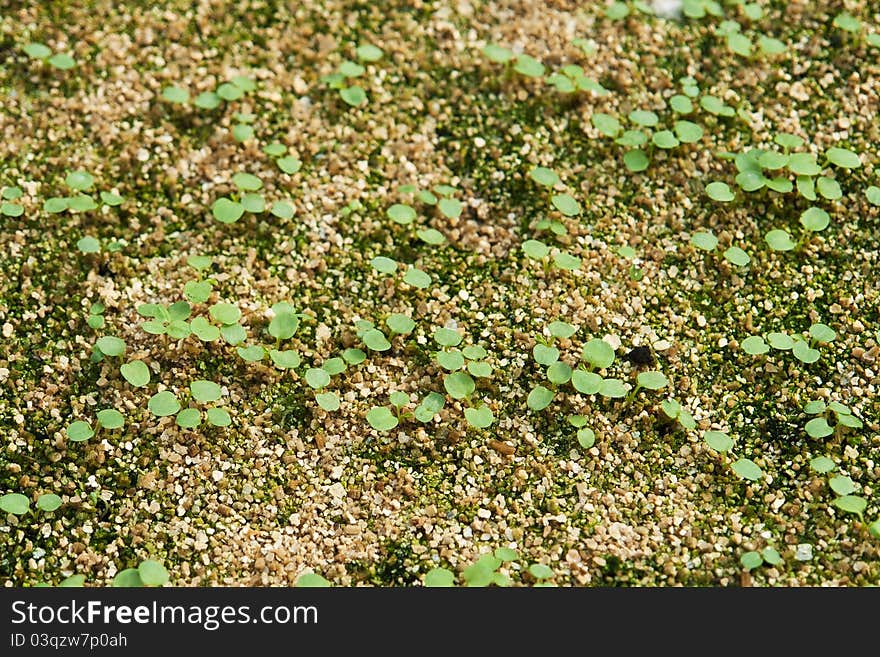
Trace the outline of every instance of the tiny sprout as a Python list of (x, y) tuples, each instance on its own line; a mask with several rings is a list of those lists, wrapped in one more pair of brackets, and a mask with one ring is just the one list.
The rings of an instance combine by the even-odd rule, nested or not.
[(152, 413), (158, 417), (164, 417), (176, 414), (180, 409), (180, 403), (172, 392), (166, 390), (157, 393), (152, 396), (148, 402), (148, 408)]
[(697, 232), (692, 235), (689, 242), (695, 247), (707, 251), (714, 251), (718, 244), (718, 239), (712, 232)]
[(745, 458), (741, 458), (734, 462), (731, 467), (735, 473), (742, 478), (751, 481), (758, 481), (763, 477), (763, 473), (758, 465), (749, 459)]
[(446, 217), (452, 219), (457, 219), (462, 214), (463, 206), (461, 202), (456, 199), (450, 198), (440, 198), (437, 205), (440, 212)]
[(668, 380), (662, 372), (656, 371), (646, 371), (638, 374), (637, 379), (637, 385), (632, 394), (634, 395), (642, 388), (656, 391), (668, 386)]
[(539, 166), (536, 166), (531, 170), (529, 174), (532, 180), (541, 185), (550, 188), (554, 187), (560, 180), (560, 179), (557, 173), (551, 169)]
[(103, 409), (105, 410), (98, 411), (96, 415), (98, 425), (106, 429), (111, 430), (118, 429), (124, 426), (124, 416), (118, 411), (114, 409)]
[(560, 354), (559, 350), (555, 347), (539, 343), (537, 343), (533, 348), (532, 352), (534, 360), (540, 365), (549, 366), (556, 362), (559, 358)]
[(442, 346), (447, 347), (454, 347), (460, 344), (462, 340), (461, 334), (457, 331), (449, 328), (441, 327), (436, 330), (433, 335), (433, 339)]
[(496, 63), (505, 64), (513, 60), (514, 54), (510, 49), (491, 43), (483, 47), (482, 52), (489, 60)]
[(609, 367), (614, 362), (615, 356), (614, 349), (605, 341), (601, 339), (595, 338), (585, 344), (583, 348), (582, 356), (593, 368), (604, 369)]
[(545, 71), (544, 65), (539, 61), (533, 57), (526, 54), (520, 54), (516, 59), (514, 65), (513, 70), (527, 77), (537, 78), (543, 76)]
[(347, 104), (353, 107), (357, 107), (365, 103), (367, 99), (365, 91), (359, 86), (354, 85), (352, 86), (341, 89), (339, 93), (341, 99)]
[(8, 514), (17, 515), (24, 515), (29, 511), (30, 505), (30, 501), (26, 496), (19, 493), (9, 493), (0, 497), (0, 509)]
[(46, 493), (39, 496), (35, 505), (41, 510), (47, 512), (53, 512), (62, 506), (62, 500), (58, 495), (50, 493)]
[(212, 215), (220, 222), (229, 224), (238, 221), (244, 213), (245, 209), (241, 204), (225, 197), (221, 197), (215, 201), (212, 207)]
[(478, 429), (485, 429), (492, 425), (495, 419), (493, 414), (490, 408), (484, 404), (477, 407), (469, 408), (464, 409), (464, 413), (467, 423), (471, 426)]
[(186, 408), (179, 412), (176, 417), (176, 423), (180, 428), (187, 429), (193, 429), (199, 426), (201, 422), (201, 414), (199, 410), (194, 408)]
[(614, 117), (608, 114), (600, 113), (594, 113), (591, 118), (591, 121), (594, 127), (604, 136), (613, 138), (618, 136), (622, 128), (620, 122)]
[(564, 215), (570, 217), (578, 215), (581, 211), (581, 207), (578, 201), (568, 194), (554, 194), (551, 198), (552, 205)]
[(538, 580), (542, 580), (552, 578), (554, 574), (551, 568), (544, 564), (536, 563), (530, 566), (528, 570), (530, 574)]
[(537, 385), (529, 394), (527, 400), (527, 406), (534, 411), (540, 411), (549, 406), (553, 399), (555, 393), (543, 386)]
[(566, 383), (571, 379), (573, 372), (572, 368), (567, 364), (561, 361), (557, 361), (548, 366), (546, 374), (549, 381), (555, 385), (562, 385)]
[(76, 246), (79, 251), (84, 254), (98, 253), (100, 250), (100, 242), (92, 236), (86, 236), (77, 241)]
[(315, 395), (316, 402), (318, 403), (319, 407), (328, 412), (334, 412), (340, 408), (340, 400), (337, 394), (332, 392), (322, 392)]
[(805, 426), (805, 430), (808, 435), (813, 438), (823, 438), (832, 434), (833, 430), (824, 417), (815, 418), (807, 422)]
[(228, 411), (222, 408), (209, 408), (206, 413), (208, 422), (213, 426), (220, 427), (226, 427), (231, 425), (232, 420)]
[(724, 453), (730, 450), (733, 446), (734, 442), (727, 433), (718, 431), (707, 431), (703, 433), (703, 438), (707, 445), (716, 451)]
[(161, 587), (169, 581), (169, 574), (162, 564), (154, 560), (149, 559), (140, 563), (137, 569), (140, 579), (144, 586), (153, 587)]
[(396, 313), (389, 316), (386, 320), (386, 324), (392, 333), (403, 335), (411, 333), (415, 327), (415, 322), (409, 317), (402, 314)]
[(453, 573), (447, 569), (443, 568), (433, 568), (425, 574), (423, 581), (424, 587), (453, 587), (455, 584), (455, 578)]
[(740, 562), (744, 569), (747, 571), (755, 569), (761, 566), (764, 560), (761, 554), (756, 551), (750, 551), (741, 555)]
[(856, 485), (850, 477), (843, 475), (838, 475), (833, 477), (829, 481), (829, 486), (836, 494), (841, 496), (850, 494), (855, 492), (857, 489)]
[(835, 331), (830, 327), (821, 323), (813, 323), (809, 329), (809, 334), (813, 341), (821, 343), (829, 343), (836, 339), (837, 335)]
[(384, 256), (375, 256), (370, 262), (371, 266), (377, 271), (388, 274), (395, 273), (398, 267), (398, 263), (392, 259)]
[(869, 203), (873, 205), (880, 205), (880, 187), (874, 186), (873, 185), (866, 188), (865, 195)]
[(383, 55), (383, 51), (379, 48), (371, 44), (361, 44), (356, 50), (356, 54), (359, 60), (370, 62), (375, 62), (381, 59)]
[(594, 446), (596, 438), (595, 433), (591, 428), (584, 427), (577, 430), (577, 440), (579, 445), (584, 449), (589, 449)]
[(825, 474), (835, 469), (836, 465), (830, 458), (823, 456), (812, 458), (809, 464), (811, 469), (820, 474)]
[(366, 358), (366, 354), (362, 350), (354, 348), (348, 348), (343, 352), (342, 357), (349, 365), (356, 365), (362, 363)]
[(727, 184), (722, 182), (711, 182), (706, 187), (706, 194), (712, 199), (719, 202), (729, 202), (734, 200), (735, 195)]
[(237, 347), (236, 350), (240, 357), (247, 362), (259, 362), (265, 357), (266, 351), (264, 347), (260, 345), (252, 345), (245, 347)]
[(370, 349), (374, 351), (386, 351), (391, 348), (391, 344), (383, 333), (377, 329), (374, 328), (367, 331), (363, 334), (362, 339), (365, 345)]
[(66, 429), (67, 438), (72, 442), (83, 442), (94, 436), (94, 432), (90, 424), (85, 421), (80, 420), (72, 422)]
[(189, 93), (187, 90), (174, 86), (166, 86), (162, 92), (162, 97), (167, 101), (173, 104), (184, 104), (188, 102), (190, 97)]
[(403, 204), (394, 204), (388, 208), (386, 213), (388, 217), (397, 223), (404, 225), (410, 224), (416, 217), (416, 212), (411, 206)]
[(367, 413), (366, 418), (371, 427), (379, 431), (389, 431), (397, 426), (399, 422), (398, 418), (386, 407), (374, 407)]
[(850, 13), (844, 11), (836, 15), (833, 21), (833, 25), (838, 28), (853, 33), (858, 33), (861, 29), (861, 21)]
[(190, 390), (192, 395), (195, 400), (204, 403), (217, 401), (222, 395), (222, 388), (217, 384), (207, 380), (197, 380), (190, 383)]
[(800, 224), (807, 230), (817, 232), (824, 230), (830, 224), (830, 217), (826, 211), (817, 207), (811, 207), (803, 212), (800, 217)]
[(467, 373), (463, 371), (457, 371), (447, 374), (444, 378), (444, 387), (448, 394), (454, 399), (460, 400), (469, 397), (474, 391), (476, 386), (472, 377)]
[(313, 390), (319, 390), (330, 384), (330, 374), (321, 368), (309, 368), (305, 373), (305, 381)]
[(126, 343), (120, 338), (112, 336), (103, 336), (97, 340), (95, 346), (103, 355), (113, 357), (122, 356), (126, 349)]
[(424, 289), (430, 286), (432, 280), (429, 274), (417, 268), (410, 266), (407, 270), (403, 278), (403, 281), (408, 284), (420, 289)]
[(300, 588), (326, 588), (331, 587), (331, 583), (323, 577), (316, 573), (303, 573), (296, 581), (295, 587)]
[(771, 250), (778, 251), (789, 251), (795, 248), (796, 244), (791, 238), (788, 232), (782, 229), (772, 229), (765, 236), (765, 240)]
[(736, 266), (741, 267), (746, 267), (750, 262), (751, 258), (745, 251), (740, 248), (735, 246), (732, 246), (724, 251), (723, 256), (727, 261)]
[(537, 240), (532, 239), (525, 241), (522, 245), (522, 249), (526, 256), (532, 259), (541, 260), (549, 255), (550, 249), (546, 244)]
[(269, 356), (275, 366), (280, 369), (293, 369), (297, 367), (301, 364), (301, 359), (298, 353), (293, 350), (285, 350), (283, 351), (275, 349), (269, 350)]
[(761, 355), (767, 353), (770, 348), (761, 336), (750, 336), (742, 341), (741, 346), (745, 352), (751, 355)]
[(120, 372), (123, 377), (130, 384), (135, 387), (142, 387), (147, 385), (150, 381), (150, 372), (148, 366), (142, 361), (138, 360), (134, 360), (120, 366)]
[(623, 157), (624, 164), (629, 171), (636, 173), (646, 170), (650, 163), (646, 154), (642, 150), (636, 149), (625, 153)]
[(548, 325), (548, 329), (551, 335), (555, 338), (566, 339), (571, 337), (578, 329), (574, 326), (565, 322), (556, 320)]
[(834, 504), (837, 508), (845, 512), (852, 513), (862, 516), (862, 515), (867, 507), (867, 501), (862, 497), (855, 495), (845, 495), (835, 499)]

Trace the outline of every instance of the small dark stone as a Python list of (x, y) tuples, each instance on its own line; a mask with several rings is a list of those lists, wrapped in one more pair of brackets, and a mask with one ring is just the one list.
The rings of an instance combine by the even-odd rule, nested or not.
[(625, 355), (625, 358), (634, 365), (639, 366), (643, 366), (652, 365), (654, 362), (654, 357), (650, 349), (645, 346), (639, 346), (634, 348)]

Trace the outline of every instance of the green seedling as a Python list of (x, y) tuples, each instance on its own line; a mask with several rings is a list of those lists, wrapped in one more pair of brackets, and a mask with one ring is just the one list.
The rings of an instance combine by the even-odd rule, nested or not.
[(383, 56), (383, 51), (374, 45), (368, 44), (361, 44), (355, 51), (358, 62), (347, 60), (343, 61), (334, 73), (323, 77), (321, 81), (329, 87), (338, 91), (339, 96), (343, 102), (352, 107), (359, 107), (367, 102), (367, 97), (364, 88), (352, 82), (365, 74), (367, 69), (364, 65), (378, 62)]
[(112, 587), (123, 588), (160, 587), (169, 582), (170, 578), (169, 574), (162, 564), (152, 559), (148, 559), (141, 562), (137, 568), (127, 568), (122, 570), (117, 573), (112, 582)]
[(671, 420), (677, 420), (680, 425), (687, 430), (692, 430), (696, 428), (696, 423), (691, 413), (678, 402), (673, 399), (665, 399), (661, 404), (661, 409), (666, 416)]
[[(805, 428), (807, 435), (815, 439), (825, 438), (833, 434), (839, 435), (846, 429), (859, 429), (863, 427), (863, 422), (853, 414), (849, 407), (834, 400), (827, 404), (821, 400), (815, 400), (805, 404), (804, 411), (807, 415), (817, 416), (807, 422)], [(829, 423), (829, 412), (834, 417), (834, 425)]]
[(37, 42), (32, 42), (25, 45), (22, 49), (26, 55), (33, 59), (41, 61), (56, 69), (66, 71), (75, 67), (77, 63), (71, 56), (65, 53), (53, 53), (51, 49), (44, 44)]
[[(718, 238), (710, 231), (699, 231), (692, 234), (690, 240), (690, 244), (697, 249), (711, 253), (715, 253), (718, 246)], [(740, 248), (735, 246), (729, 246), (722, 254), (723, 258), (731, 264), (737, 267), (745, 267), (750, 263), (751, 259), (747, 252)]]
[(205, 278), (205, 273), (210, 270), (214, 260), (209, 256), (197, 255), (192, 255), (187, 258), (187, 264), (197, 273), (197, 279), (186, 282), (183, 292), (188, 301), (194, 304), (203, 303), (207, 302), (211, 295), (215, 281), (210, 278)]
[(105, 324), (104, 311), (105, 313), (106, 308), (104, 304), (100, 302), (95, 302), (90, 305), (89, 312), (87, 318), (87, 323), (90, 328), (97, 330), (103, 328)]

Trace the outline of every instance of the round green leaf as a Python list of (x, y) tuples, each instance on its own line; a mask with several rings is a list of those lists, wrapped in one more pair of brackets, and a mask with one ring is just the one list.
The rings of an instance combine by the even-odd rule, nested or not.
[(374, 351), (386, 351), (391, 348), (391, 344), (383, 333), (377, 329), (371, 329), (366, 331), (362, 337), (364, 344), (370, 349)]
[(707, 431), (703, 433), (703, 438), (707, 445), (716, 451), (723, 453), (727, 452), (733, 447), (734, 441), (726, 433), (718, 431)]
[(710, 182), (706, 187), (706, 194), (712, 199), (719, 202), (729, 202), (734, 200), (735, 196), (728, 185), (725, 182)]
[(581, 211), (581, 206), (573, 197), (568, 194), (554, 194), (551, 198), (552, 205), (564, 215), (567, 216), (577, 216)]
[(487, 428), (493, 424), (495, 418), (488, 406), (483, 405), (477, 408), (466, 408), (464, 412), (467, 423), (471, 426), (478, 429), (483, 429)]
[(144, 586), (160, 587), (169, 581), (169, 574), (162, 564), (156, 561), (148, 559), (140, 563), (138, 567), (138, 573)]
[(760, 553), (753, 551), (749, 551), (740, 556), (740, 562), (744, 569), (748, 571), (760, 567), (763, 563), (763, 558)]
[(46, 512), (51, 512), (57, 510), (62, 504), (62, 500), (57, 494), (47, 493), (39, 496), (37, 500), (36, 505), (38, 508)]
[(173, 104), (184, 104), (188, 102), (190, 96), (188, 91), (179, 87), (173, 86), (166, 86), (162, 92), (162, 97), (167, 101)]
[(668, 381), (666, 377), (662, 372), (656, 371), (646, 371), (638, 374), (637, 379), (638, 385), (642, 388), (653, 390), (660, 390), (668, 385)]
[(846, 495), (836, 498), (834, 501), (834, 505), (839, 509), (843, 511), (860, 515), (864, 512), (867, 506), (867, 501), (862, 497), (854, 495)]
[(740, 458), (731, 465), (733, 471), (739, 476), (750, 481), (757, 481), (761, 479), (763, 474), (759, 466), (749, 459), (745, 458)]
[(541, 185), (550, 188), (556, 185), (561, 180), (554, 170), (545, 167), (537, 166), (531, 170), (529, 174), (532, 180)]
[(9, 493), (0, 497), (0, 509), (6, 513), (14, 515), (23, 515), (27, 513), (30, 507), (30, 500), (25, 496), (18, 493)]
[(718, 246), (718, 239), (712, 232), (696, 232), (691, 236), (690, 243), (697, 248), (707, 251), (712, 251)]
[(584, 449), (589, 449), (594, 446), (596, 438), (595, 433), (592, 429), (584, 427), (577, 431), (577, 440), (579, 445)]
[(226, 427), (231, 425), (232, 421), (231, 417), (228, 411), (222, 408), (208, 408), (206, 414), (208, 423), (217, 427)]
[(793, 249), (796, 245), (787, 231), (780, 229), (774, 229), (765, 234), (765, 241), (772, 250), (777, 251), (788, 251)]
[(201, 414), (199, 410), (194, 408), (187, 408), (182, 410), (177, 414), (176, 423), (179, 427), (186, 429), (192, 429), (198, 427), (201, 422)]
[(374, 407), (367, 413), (366, 418), (371, 427), (378, 431), (388, 431), (394, 428), (398, 425), (398, 420), (387, 407)]
[(537, 385), (529, 394), (527, 400), (527, 406), (534, 411), (540, 411), (549, 406), (553, 399), (555, 393), (543, 386)]
[(295, 587), (300, 588), (324, 588), (331, 587), (331, 583), (323, 577), (315, 573), (305, 573), (299, 577), (296, 582)]
[(450, 571), (444, 568), (433, 568), (425, 574), (423, 581), (425, 587), (453, 587), (455, 584), (454, 574)]
[(583, 348), (583, 359), (590, 363), (594, 368), (603, 369), (609, 367), (614, 362), (615, 356), (614, 350), (608, 343), (601, 339), (595, 338), (587, 342)]
[(180, 409), (180, 403), (172, 392), (166, 390), (157, 393), (152, 396), (148, 402), (148, 409), (155, 415), (159, 417), (163, 417), (176, 414)]
[(193, 398), (197, 401), (205, 403), (217, 401), (222, 395), (222, 391), (221, 386), (214, 382), (206, 380), (196, 380), (190, 383), (190, 388)]
[(316, 393), (315, 398), (319, 406), (324, 410), (328, 412), (334, 412), (340, 408), (340, 400), (337, 394), (332, 392), (324, 392), (322, 393)]
[(388, 217), (397, 223), (404, 225), (410, 224), (416, 217), (416, 212), (411, 206), (403, 204), (394, 204), (388, 208), (386, 213)]
[(96, 415), (98, 424), (106, 429), (111, 430), (120, 428), (124, 426), (125, 418), (120, 412), (114, 409), (103, 409), (105, 410), (98, 411)]
[(457, 371), (444, 376), (444, 387), (448, 394), (454, 399), (464, 399), (470, 396), (475, 390), (475, 383), (472, 377), (467, 373), (463, 371)]
[(94, 435), (94, 431), (89, 423), (85, 421), (80, 420), (72, 422), (66, 429), (67, 438), (72, 442), (79, 442), (86, 441)]
[(813, 438), (822, 438), (832, 434), (833, 430), (830, 426), (825, 418), (819, 417), (820, 418), (815, 418), (807, 422), (805, 426), (805, 430), (808, 435)]
[(836, 147), (832, 147), (827, 150), (825, 154), (829, 162), (839, 167), (849, 169), (862, 167), (860, 157), (856, 153), (848, 149)]
[(215, 201), (212, 207), (212, 215), (220, 222), (229, 224), (238, 221), (245, 211), (244, 207), (240, 204), (225, 197), (221, 197)]

